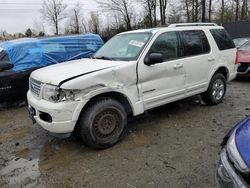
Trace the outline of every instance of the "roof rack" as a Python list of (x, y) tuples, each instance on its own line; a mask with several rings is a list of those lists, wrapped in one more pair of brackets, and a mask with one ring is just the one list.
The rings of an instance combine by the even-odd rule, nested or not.
[(194, 26), (219, 26), (215, 23), (180, 23), (178, 24), (171, 24), (167, 27), (179, 27)]

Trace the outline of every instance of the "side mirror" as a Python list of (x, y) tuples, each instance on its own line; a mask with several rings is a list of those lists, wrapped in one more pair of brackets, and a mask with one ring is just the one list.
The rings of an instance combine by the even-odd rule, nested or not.
[(162, 63), (163, 61), (163, 55), (160, 53), (152, 53), (148, 55), (144, 60), (144, 64), (149, 66), (153, 64)]
[(3, 71), (12, 69), (14, 66), (12, 63), (5, 61), (1, 62), (0, 60), (0, 71)]

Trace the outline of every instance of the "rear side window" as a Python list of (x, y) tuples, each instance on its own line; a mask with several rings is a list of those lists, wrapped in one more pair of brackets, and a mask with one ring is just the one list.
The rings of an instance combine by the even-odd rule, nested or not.
[(217, 45), (220, 50), (225, 50), (233, 48), (235, 48), (235, 45), (229, 34), (223, 29), (211, 29), (210, 31)]
[(182, 56), (186, 56), (197, 55), (207, 53), (211, 52), (210, 51), (210, 47), (206, 36), (204, 32), (200, 30), (190, 30), (188, 31), (181, 31), (179, 32), (182, 40), (183, 45)]

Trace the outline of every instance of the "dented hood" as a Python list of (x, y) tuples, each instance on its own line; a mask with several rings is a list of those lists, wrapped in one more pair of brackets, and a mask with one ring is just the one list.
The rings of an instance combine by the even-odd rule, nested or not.
[(110, 68), (124, 64), (124, 61), (117, 61), (90, 59), (79, 59), (81, 60), (77, 60), (59, 64), (54, 65), (39, 69), (33, 72), (31, 75), (32, 78), (41, 82), (54, 85), (58, 85), (62, 82), (66, 80), (75, 78), (81, 76), (82, 76), (106, 69)]

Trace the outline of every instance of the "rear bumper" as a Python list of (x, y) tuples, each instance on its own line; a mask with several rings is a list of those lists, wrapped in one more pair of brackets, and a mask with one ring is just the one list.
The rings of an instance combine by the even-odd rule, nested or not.
[(216, 174), (216, 179), (217, 187), (222, 188), (230, 187), (237, 188), (248, 188), (250, 185), (248, 185), (245, 181), (235, 169), (233, 165), (231, 164), (229, 160), (225, 149), (223, 149), (220, 155), (219, 161), (217, 165)]
[[(238, 67), (238, 72), (237, 76), (250, 76), (250, 64), (243, 64)], [(246, 67), (243, 67), (243, 69), (240, 67), (244, 65)]]

